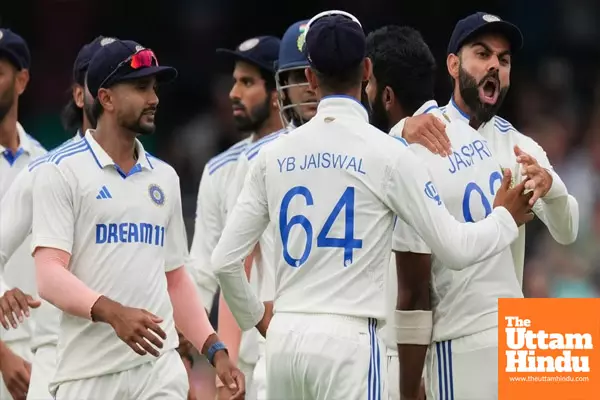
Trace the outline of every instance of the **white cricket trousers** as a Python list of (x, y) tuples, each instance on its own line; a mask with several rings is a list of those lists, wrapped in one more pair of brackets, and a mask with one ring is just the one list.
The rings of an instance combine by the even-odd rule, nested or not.
[(178, 353), (174, 350), (170, 350), (155, 360), (122, 372), (86, 379), (64, 382), (59, 385), (56, 395), (56, 400), (169, 400), (187, 400), (189, 385), (186, 369)]
[(27, 400), (52, 400), (53, 398), (49, 391), (49, 386), (50, 380), (54, 377), (56, 369), (56, 345), (45, 345), (36, 349), (33, 358), (31, 376), (29, 388), (27, 396)]
[(400, 400), (400, 393), (399, 370), (399, 358), (397, 352), (392, 352), (388, 351), (387, 356), (387, 372), (386, 393), (386, 398), (389, 400)]
[[(29, 338), (25, 339), (6, 342), (6, 346), (14, 353), (25, 360), (31, 362), (33, 358), (33, 355), (31, 351), (31, 343)], [(0, 400), (6, 400), (4, 399), (12, 400), (12, 397), (8, 391), (0, 374)]]
[(267, 375), (266, 362), (266, 358), (264, 354), (260, 355), (253, 371), (252, 381), (252, 385), (249, 387), (247, 387), (246, 400), (267, 400), (267, 388), (266, 381)]
[(479, 333), (443, 342), (434, 342), (429, 349), (426, 362), (426, 392), (427, 400), (498, 400), (498, 332), (497, 327)]
[(376, 335), (377, 322), (373, 319), (349, 317), (339, 315), (287, 313), (277, 312), (271, 321), (266, 338), (267, 400), (381, 400), (386, 373), (385, 348)]

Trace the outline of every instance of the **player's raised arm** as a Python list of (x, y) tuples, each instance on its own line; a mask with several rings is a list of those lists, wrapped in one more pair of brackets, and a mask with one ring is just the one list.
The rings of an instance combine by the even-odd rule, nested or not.
[(569, 194), (566, 185), (554, 170), (544, 150), (530, 138), (523, 135), (518, 135), (520, 146), (515, 146), (515, 155), (521, 166), (521, 174), (529, 178), (526, 188), (534, 190), (534, 195), (532, 199), (535, 203), (533, 207), (534, 213), (544, 222), (553, 238), (559, 243), (565, 245), (573, 243), (577, 237), (579, 225), (579, 208), (577, 200)]
[(264, 305), (253, 291), (246, 277), (242, 260), (249, 255), (262, 234), (268, 225), (269, 221), (266, 190), (264, 177), (265, 171), (265, 153), (261, 152), (246, 177), (244, 185), (237, 202), (228, 219), (220, 240), (212, 256), (212, 263), (220, 283), (223, 295), (241, 329), (245, 331), (259, 324), (265, 316), (265, 309)]
[(498, 193), (493, 211), (485, 220), (474, 223), (459, 223), (446, 209), (423, 162), (413, 153), (407, 149), (401, 156), (396, 159), (396, 164), (390, 170), (387, 192), (388, 202), (395, 213), (413, 228), (438, 257), (444, 260), (449, 268), (461, 269), (478, 262), (498, 253), (511, 244), (518, 236), (517, 224), (530, 220), (528, 201), (530, 196), (522, 195), (523, 188), (522, 184), (510, 190), (503, 197), (502, 192), (507, 192), (510, 178), (505, 176), (502, 186)]

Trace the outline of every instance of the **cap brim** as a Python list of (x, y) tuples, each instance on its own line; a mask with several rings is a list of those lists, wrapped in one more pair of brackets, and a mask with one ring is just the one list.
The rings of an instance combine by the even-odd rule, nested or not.
[(230, 60), (234, 62), (239, 61), (243, 61), (255, 66), (266, 70), (274, 73), (274, 65), (269, 66), (252, 58), (233, 50), (222, 48), (218, 48), (216, 51), (217, 53), (222, 55), (225, 58)]
[(511, 53), (517, 53), (523, 46), (523, 36), (519, 28), (515, 25), (509, 22), (500, 20), (500, 21), (489, 22), (470, 33), (462, 42), (459, 47), (461, 47), (466, 43), (470, 42), (479, 35), (486, 33), (499, 33), (507, 39), (511, 47)]
[(151, 76), (155, 76), (158, 83), (167, 83), (173, 81), (177, 77), (178, 73), (176, 69), (172, 67), (166, 66), (152, 66), (150, 67), (142, 68), (131, 72), (123, 76), (119, 76), (117, 80), (110, 82), (113, 84), (124, 81), (133, 80)]
[(303, 61), (298, 61), (290, 63), (287, 64), (278, 68), (278, 72), (286, 72), (286, 71), (298, 69), (303, 68), (308, 68), (310, 65), (307, 59)]

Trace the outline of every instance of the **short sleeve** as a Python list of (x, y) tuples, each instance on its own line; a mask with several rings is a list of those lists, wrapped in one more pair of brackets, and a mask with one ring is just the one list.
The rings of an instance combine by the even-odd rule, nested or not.
[(179, 179), (175, 174), (175, 183), (173, 187), (171, 195), (173, 200), (170, 219), (166, 228), (165, 271), (168, 272), (183, 266), (188, 256), (188, 250), (187, 237), (183, 217)]
[(34, 179), (33, 191), (32, 248), (32, 253), (39, 247), (45, 247), (59, 249), (71, 254), (74, 237), (74, 228), (75, 218), (74, 213), (73, 190), (66, 177), (56, 164), (46, 163), (38, 167)]

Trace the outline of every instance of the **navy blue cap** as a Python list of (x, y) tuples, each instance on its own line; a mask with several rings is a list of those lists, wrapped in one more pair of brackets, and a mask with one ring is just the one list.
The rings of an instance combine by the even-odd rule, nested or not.
[(30, 69), (31, 58), (29, 49), (27, 44), (22, 37), (8, 29), (0, 29), (0, 56), (6, 57), (11, 63), (13, 63), (18, 70), (26, 69)]
[(452, 34), (447, 50), (449, 55), (458, 53), (461, 47), (470, 40), (484, 33), (499, 33), (505, 37), (509, 42), (511, 47), (511, 52), (515, 53), (523, 47), (523, 35), (517, 26), (509, 22), (501, 20), (498, 16), (483, 12), (478, 12), (468, 16), (457, 23)]
[(118, 39), (111, 37), (99, 36), (91, 42), (83, 46), (80, 50), (74, 63), (73, 70), (73, 81), (83, 86), (85, 83), (85, 75), (88, 69), (89, 64), (96, 52), (104, 46), (113, 42)]
[(344, 15), (332, 14), (317, 18), (309, 27), (306, 36), (306, 49), (310, 65), (318, 71), (323, 73), (332, 74), (347, 70), (358, 65), (365, 58), (366, 52), (366, 40), (365, 35), (361, 26), (358, 22)]
[(132, 56), (145, 48), (136, 42), (128, 40), (116, 40), (101, 47), (95, 54), (89, 64), (87, 75), (87, 85), (91, 94), (96, 97), (100, 88), (107, 88), (120, 82), (151, 76), (156, 76), (157, 81), (162, 83), (170, 81), (177, 77), (177, 70), (172, 67), (155, 65), (133, 69), (126, 61)]
[(273, 36), (261, 36), (246, 40), (242, 43), (234, 50), (220, 48), (216, 50), (217, 52), (227, 56), (234, 61), (244, 61), (273, 73), (274, 73), (274, 64), (278, 57), (280, 45), (280, 39)]
[(277, 70), (281, 71), (309, 66), (309, 64), (304, 48), (308, 24), (309, 20), (302, 20), (291, 25), (286, 31), (282, 38), (277, 63)]

